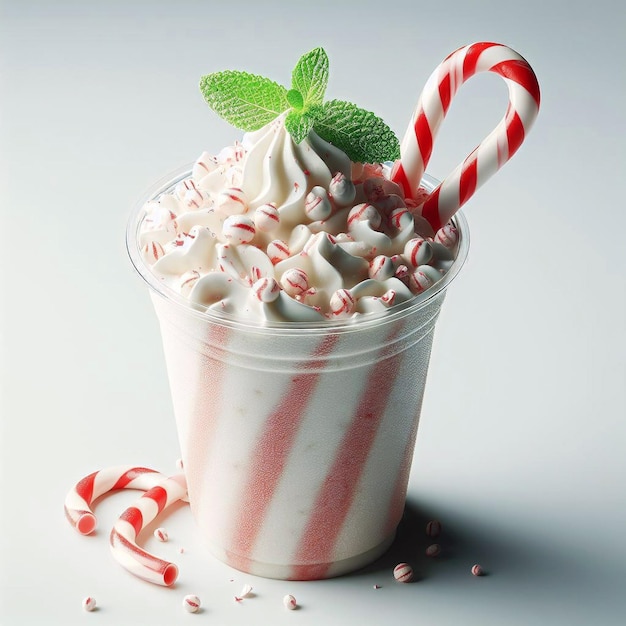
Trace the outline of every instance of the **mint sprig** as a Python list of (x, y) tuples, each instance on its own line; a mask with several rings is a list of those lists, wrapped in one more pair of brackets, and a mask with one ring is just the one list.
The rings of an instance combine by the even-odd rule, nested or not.
[(285, 112), (285, 127), (295, 142), (299, 143), (313, 130), (322, 138), (345, 152), (353, 162), (373, 163), (400, 158), (400, 151), (398, 139), (388, 126), (373, 113), (362, 109), (351, 103), (339, 100), (323, 101), (328, 82), (329, 64), (327, 55), (323, 48), (316, 48), (301, 57), (293, 70), (291, 89), (287, 89), (267, 78), (238, 71), (224, 71), (203, 76), (200, 83), (200, 89), (208, 105), (217, 113), (236, 127), (247, 132), (257, 130)]

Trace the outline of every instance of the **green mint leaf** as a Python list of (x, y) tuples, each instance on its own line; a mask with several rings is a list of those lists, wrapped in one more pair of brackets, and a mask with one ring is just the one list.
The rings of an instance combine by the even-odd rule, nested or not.
[(319, 104), (313, 104), (308, 107), (306, 112), (310, 116), (315, 120), (323, 120), (325, 113), (323, 105)]
[(302, 56), (297, 63), (292, 73), (292, 88), (299, 91), (302, 95), (304, 100), (304, 110), (307, 110), (310, 105), (315, 104), (322, 104), (328, 82), (329, 64), (328, 56), (323, 48), (318, 47)]
[(287, 99), (287, 89), (264, 77), (239, 71), (222, 71), (203, 76), (200, 82), (200, 89), (207, 103), (217, 114), (236, 127), (246, 132), (257, 130), (270, 122), (283, 112), (291, 107)]
[(344, 151), (352, 161), (366, 163), (378, 163), (386, 161), (394, 161), (400, 157), (400, 148), (398, 139), (390, 128), (379, 118), (374, 113), (361, 109), (352, 103), (336, 100), (325, 102), (322, 108), (323, 115), (316, 117), (314, 130), (320, 137)]
[(294, 89), (290, 89), (286, 94), (287, 100), (292, 108), (293, 108), (297, 111), (302, 111), (304, 104), (304, 100), (302, 94), (298, 90)]
[(291, 136), (294, 142), (298, 144), (306, 137), (313, 126), (314, 121), (312, 117), (307, 114), (303, 114), (297, 111), (293, 110), (290, 111), (285, 119), (285, 127)]

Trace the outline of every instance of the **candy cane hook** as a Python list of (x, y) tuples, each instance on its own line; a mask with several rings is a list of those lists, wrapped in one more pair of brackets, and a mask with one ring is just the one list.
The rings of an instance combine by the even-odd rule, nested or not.
[(500, 75), (508, 86), (509, 104), (505, 115), (496, 127), (462, 163), (453, 170), (416, 210), (436, 231), (443, 226), (483, 183), (513, 156), (524, 140), (539, 111), (540, 91), (535, 73), (525, 59), (508, 47), (498, 43), (480, 42), (460, 48), (447, 57), (429, 78), (419, 99), (411, 121), (401, 144), (401, 158), (394, 166), (391, 177), (393, 181), (401, 185), (407, 198), (417, 200), (419, 185), (432, 153), (434, 139), (447, 112), (451, 101), (462, 84), (476, 74), (488, 71)]

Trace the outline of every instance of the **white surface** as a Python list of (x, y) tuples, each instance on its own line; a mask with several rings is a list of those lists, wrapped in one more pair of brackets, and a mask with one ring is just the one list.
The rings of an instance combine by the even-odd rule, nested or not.
[[(217, 624), (290, 624), (423, 623), (443, 625), (622, 624), (626, 605), (626, 503), (624, 494), (626, 310), (624, 244), (624, 110), (625, 7), (618, 2), (596, 1), (591, 15), (583, 2), (435, 2), (420, 16), (410, 2), (231, 2), (31, 2), (2, 2), (0, 26), (2, 279), (2, 502), (0, 624), (11, 626), (26, 624), (183, 624), (189, 620)], [(317, 45), (325, 46), (332, 60), (328, 97), (349, 99), (380, 114), (402, 136), (423, 83), (442, 58), (460, 45), (479, 40), (496, 40), (514, 47), (533, 64), (542, 86), (542, 110), (532, 134), (516, 156), (465, 206), (472, 232), (470, 260), (450, 292), (438, 328), (409, 494), (409, 512), (400, 539), (386, 557), (366, 571), (332, 581), (290, 584), (242, 575), (213, 560), (200, 544), (186, 507), (159, 522), (170, 533), (170, 543), (160, 544), (148, 533), (145, 546), (179, 563), (181, 574), (175, 589), (162, 589), (132, 578), (110, 558), (106, 535), (115, 518), (138, 494), (124, 492), (103, 500), (95, 509), (101, 523), (97, 537), (81, 537), (68, 526), (61, 509), (66, 490), (84, 474), (117, 463), (138, 463), (174, 474), (177, 445), (156, 321), (147, 295), (124, 255), (124, 228), (130, 205), (151, 182), (206, 150), (216, 151), (239, 135), (205, 107), (196, 87), (200, 74), (223, 69), (243, 69), (287, 82), (297, 57)], [(496, 76), (478, 76), (462, 88), (437, 142), (429, 173), (442, 178), (498, 121), (506, 105), (506, 88)], [(422, 524), (433, 516), (444, 521), (443, 556), (427, 562)], [(405, 559), (415, 566), (419, 581), (406, 586), (393, 581), (392, 566)], [(187, 593), (198, 594), (204, 606), (201, 615), (186, 615), (180, 604)], [(80, 606), (85, 595), (96, 596), (99, 610), (87, 615)], [(295, 595), (302, 609), (287, 612), (281, 602), (286, 592)], [(233, 598), (248, 581), (256, 595), (237, 604)], [(469, 573), (473, 563), (481, 562), (490, 575), (479, 579)]]

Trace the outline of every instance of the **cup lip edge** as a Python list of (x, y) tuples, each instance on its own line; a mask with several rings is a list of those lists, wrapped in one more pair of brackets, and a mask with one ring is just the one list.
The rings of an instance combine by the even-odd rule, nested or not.
[[(222, 326), (266, 333), (288, 334), (353, 332), (373, 326), (395, 322), (426, 306), (432, 302), (444, 296), (450, 283), (456, 278), (467, 259), (470, 241), (469, 225), (462, 210), (457, 211), (452, 219), (459, 231), (459, 245), (456, 258), (441, 280), (424, 292), (383, 312), (363, 315), (342, 320), (306, 322), (255, 320), (239, 318), (223, 314), (219, 315), (215, 311), (193, 307), (188, 299), (163, 285), (142, 258), (139, 250), (138, 239), (142, 208), (149, 201), (164, 193), (177, 183), (191, 175), (193, 162), (182, 165), (162, 176), (146, 189), (135, 202), (127, 222), (125, 242), (128, 255), (135, 271), (149, 288), (149, 292), (178, 307), (186, 313)], [(439, 180), (425, 173), (422, 178), (421, 184), (431, 192), (441, 184)]]

